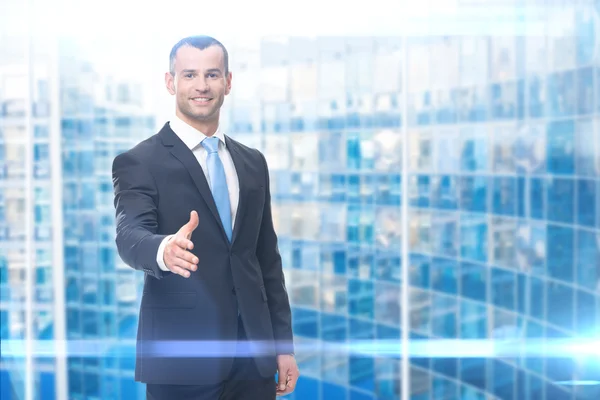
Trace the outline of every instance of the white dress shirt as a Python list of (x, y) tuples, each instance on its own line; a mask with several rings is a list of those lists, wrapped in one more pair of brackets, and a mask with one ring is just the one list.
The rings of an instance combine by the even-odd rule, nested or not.
[[(169, 124), (171, 128), (174, 132), (193, 153), (201, 166), (210, 188), (212, 188), (207, 166), (207, 150), (200, 144), (207, 136), (175, 116)], [(239, 182), (234, 163), (226, 146), (225, 139), (223, 132), (218, 128), (213, 136), (219, 138), (218, 154), (220, 158), (224, 168), (229, 195), (231, 210), (232, 231), (233, 231), (239, 200)], [(162, 241), (157, 253), (157, 262), (160, 268), (164, 271), (168, 271), (163, 258), (165, 245), (173, 235), (169, 235)]]

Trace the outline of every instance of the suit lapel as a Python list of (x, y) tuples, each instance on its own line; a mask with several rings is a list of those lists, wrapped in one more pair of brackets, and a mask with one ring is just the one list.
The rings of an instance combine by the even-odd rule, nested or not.
[(232, 158), (238, 178), (239, 186), (239, 197), (238, 204), (232, 237), (232, 244), (235, 241), (241, 228), (241, 222), (243, 221), (243, 217), (247, 200), (247, 184), (248, 180), (246, 176), (247, 172), (246, 164), (240, 151), (237, 142), (225, 135), (226, 146)]
[(160, 133), (164, 145), (170, 148), (170, 152), (184, 165), (209, 209), (221, 228), (220, 229), (225, 240), (228, 241), (227, 237), (222, 225), (214, 199), (203, 170), (193, 153), (176, 135), (166, 123)]

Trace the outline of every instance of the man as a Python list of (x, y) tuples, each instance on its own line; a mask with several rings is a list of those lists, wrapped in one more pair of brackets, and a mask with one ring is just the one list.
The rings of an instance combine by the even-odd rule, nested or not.
[(139, 319), (135, 380), (147, 383), (147, 398), (159, 400), (269, 400), (294, 390), (299, 374), (294, 357), (290, 307), (271, 214), (269, 174), (265, 158), (258, 150), (249, 148), (225, 135), (219, 128), (219, 113), (225, 97), (231, 90), (232, 74), (229, 70), (227, 49), (212, 37), (196, 36), (183, 39), (173, 47), (170, 56), (170, 71), (165, 74), (166, 88), (176, 98), (176, 116), (156, 134), (114, 159), (113, 168), (117, 229), (116, 244), (121, 257), (130, 267), (146, 272)]

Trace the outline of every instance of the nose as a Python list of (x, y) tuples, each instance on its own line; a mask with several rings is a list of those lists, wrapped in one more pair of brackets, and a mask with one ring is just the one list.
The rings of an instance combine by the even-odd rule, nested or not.
[(197, 90), (201, 92), (207, 92), (210, 88), (208, 82), (209, 81), (205, 78), (198, 80), (198, 83), (196, 89)]

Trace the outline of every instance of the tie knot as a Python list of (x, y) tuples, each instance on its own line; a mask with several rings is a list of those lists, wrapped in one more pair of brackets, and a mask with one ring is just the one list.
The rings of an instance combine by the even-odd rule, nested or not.
[(214, 137), (209, 137), (205, 138), (202, 142), (202, 146), (206, 149), (208, 153), (214, 153), (218, 152), (219, 139), (220, 138), (212, 136)]

